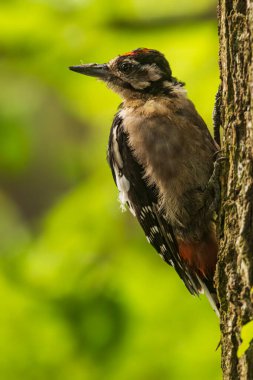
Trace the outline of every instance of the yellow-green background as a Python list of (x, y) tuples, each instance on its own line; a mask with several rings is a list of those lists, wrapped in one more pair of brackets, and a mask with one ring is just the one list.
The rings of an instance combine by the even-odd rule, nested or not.
[(69, 71), (67, 66), (84, 62), (105, 62), (118, 54), (141, 46), (161, 50), (170, 62), (175, 77), (186, 82), (189, 96), (212, 129), (212, 111), (218, 83), (218, 42), (215, 15), (215, 0), (190, 1), (186, 0), (155, 1), (135, 0), (2, 0), (0, 6), (0, 233), (0, 380), (7, 380), (101, 380), (220, 380), (220, 352), (214, 352), (219, 340), (219, 322), (204, 297), (196, 298), (192, 297), (172, 269), (165, 264), (148, 244), (137, 222), (126, 213), (121, 213), (117, 199), (117, 192), (105, 159), (108, 135), (112, 119), (120, 100), (101, 83)]

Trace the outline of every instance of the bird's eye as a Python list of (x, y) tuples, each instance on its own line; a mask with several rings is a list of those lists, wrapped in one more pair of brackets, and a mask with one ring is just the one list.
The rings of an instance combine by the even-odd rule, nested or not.
[(124, 73), (128, 73), (132, 71), (131, 70), (133, 69), (133, 64), (132, 64), (129, 62), (123, 62), (120, 66), (120, 71)]

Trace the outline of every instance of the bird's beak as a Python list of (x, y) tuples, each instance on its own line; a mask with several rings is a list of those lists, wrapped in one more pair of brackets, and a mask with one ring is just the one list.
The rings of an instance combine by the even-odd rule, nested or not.
[(70, 66), (69, 69), (76, 72), (89, 76), (96, 77), (100, 79), (105, 80), (109, 77), (110, 73), (110, 72), (109, 68), (107, 64), (81, 64), (83, 65), (74, 66)]

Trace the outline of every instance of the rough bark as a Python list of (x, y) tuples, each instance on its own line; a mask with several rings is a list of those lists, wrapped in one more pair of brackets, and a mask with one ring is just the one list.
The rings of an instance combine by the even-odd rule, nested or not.
[(253, 343), (239, 360), (236, 353), (241, 342), (241, 328), (244, 324), (253, 319), (253, 294), (251, 290), (253, 286), (253, 127), (252, 123), (253, 115), (253, 62), (252, 58), (253, 28), (253, 0), (219, 0), (218, 14), (219, 24), (220, 54), (221, 100), (221, 124), (223, 128), (222, 149), (222, 155), (226, 157), (222, 170), (221, 181), (222, 190), (221, 199), (221, 208), (219, 218), (219, 236), (220, 244), (219, 261), (216, 276), (218, 294), (221, 304), (221, 342), (223, 378), (227, 380), (242, 379), (253, 379)]

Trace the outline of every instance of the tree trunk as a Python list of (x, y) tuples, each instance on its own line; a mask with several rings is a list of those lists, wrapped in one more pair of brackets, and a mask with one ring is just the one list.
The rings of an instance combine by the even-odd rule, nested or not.
[(224, 130), (222, 142), (222, 156), (227, 157), (222, 168), (221, 181), (221, 208), (218, 221), (218, 231), (220, 243), (219, 259), (216, 276), (217, 288), (221, 306), (221, 341), (223, 378), (227, 380), (242, 379), (253, 379), (253, 341), (242, 356), (238, 358), (237, 351), (241, 341), (241, 327), (253, 319), (253, 257), (253, 119), (253, 46), (253, 0), (219, 0), (218, 14), (219, 22), (221, 90), (220, 97), (221, 124)]

